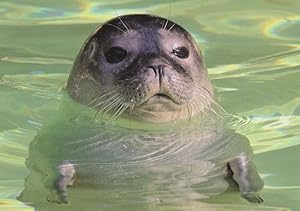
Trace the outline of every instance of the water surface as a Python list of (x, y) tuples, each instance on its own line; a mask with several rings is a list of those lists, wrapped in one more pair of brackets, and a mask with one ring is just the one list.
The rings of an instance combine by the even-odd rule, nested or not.
[(219, 102), (227, 111), (236, 116), (232, 121), (233, 127), (250, 139), (255, 153), (255, 162), (265, 182), (265, 187), (261, 194), (265, 201), (263, 207), (250, 205), (252, 210), (259, 210), (263, 208), (271, 210), (299, 210), (300, 181), (299, 183), (300, 120), (300, 2), (289, 0), (264, 0), (242, 1), (225, 0), (203, 1), (151, 1), (112, 1), (64, 0), (55, 2), (48, 0), (35, 1), (31, 0), (23, 1), (12, 0), (0, 2), (0, 113), (0, 210), (32, 210), (16, 200), (16, 196), (22, 191), (24, 179), (28, 173), (24, 164), (29, 144), (49, 117), (55, 113), (62, 95), (61, 90), (64, 86), (73, 61), (84, 40), (98, 25), (115, 16), (130, 13), (149, 13), (167, 17), (182, 25), (194, 35), (204, 53), (210, 76), (218, 94)]

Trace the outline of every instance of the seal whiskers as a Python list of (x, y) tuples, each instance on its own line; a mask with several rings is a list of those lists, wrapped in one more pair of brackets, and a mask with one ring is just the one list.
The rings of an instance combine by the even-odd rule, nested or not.
[(125, 33), (125, 30), (124, 30), (117, 26), (113, 24), (108, 23), (107, 25), (111, 26), (119, 30), (124, 33)]
[(165, 31), (168, 23), (168, 20), (167, 18), (164, 22), (163, 27), (162, 27)]
[(171, 30), (175, 25), (175, 23), (166, 31), (170, 32)]
[(169, 19), (171, 15), (172, 6), (170, 3), (169, 8), (168, 15), (166, 19), (165, 18), (165, 22), (164, 20), (163, 23), (162, 27), (165, 31), (169, 21)]
[(120, 97), (119, 93), (115, 93), (115, 94), (111, 96), (107, 99), (103, 101), (100, 102), (94, 106), (93, 107), (93, 108), (97, 108), (97, 110), (93, 118), (94, 121), (96, 117), (100, 112), (101, 114), (101, 118), (99, 119), (102, 119), (107, 112), (114, 108), (116, 104), (122, 101), (122, 100), (118, 98)]
[(127, 26), (120, 16), (117, 16), (120, 21), (127, 31), (129, 31), (129, 26)]
[(113, 113), (111, 117), (108, 121), (107, 123), (108, 123), (117, 119), (129, 106), (127, 103), (121, 103), (118, 107), (118, 108), (115, 113)]
[[(221, 111), (223, 113), (227, 114), (227, 111), (218, 103), (214, 100), (212, 96), (213, 96), (211, 92), (207, 89), (206, 88), (201, 86), (197, 86), (198, 89), (201, 89), (206, 91), (211, 97), (208, 98), (203, 96), (205, 98), (209, 99), (208, 105), (209, 104), (211, 104), (212, 103), (218, 107)], [(214, 111), (216, 112), (215, 109)]]
[[(100, 101), (100, 103), (104, 101), (101, 101), (103, 97), (104, 98), (110, 96), (115, 93), (117, 93), (117, 90), (113, 90), (109, 92), (106, 92), (104, 95), (103, 93), (99, 94), (96, 98), (90, 101), (87, 105), (90, 106), (95, 103), (95, 102)], [(97, 104), (93, 106), (90, 108), (93, 109), (97, 107)]]

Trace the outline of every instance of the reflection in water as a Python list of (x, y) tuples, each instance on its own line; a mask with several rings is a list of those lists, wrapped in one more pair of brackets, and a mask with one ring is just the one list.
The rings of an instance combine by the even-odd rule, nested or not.
[(283, 18), (278, 18), (277, 20), (273, 20), (266, 24), (264, 30), (265, 35), (273, 38), (280, 39), (285, 39), (291, 41), (299, 41), (300, 33), (298, 29), (299, 29), (300, 25), (300, 18), (299, 14), (294, 16), (287, 16)]
[[(73, 210), (94, 210), (98, 209), (109, 210), (161, 210), (168, 209), (191, 210), (203, 207), (207, 210), (224, 210), (224, 207), (217, 204), (227, 203), (228, 210), (238, 210), (253, 207), (243, 199), (239, 197), (238, 188), (242, 195), (250, 201), (255, 202), (257, 196), (252, 194), (261, 189), (262, 183), (252, 162), (252, 149), (247, 139), (215, 122), (218, 117), (205, 119), (202, 115), (201, 120), (197, 119), (184, 124), (176, 123), (163, 129), (159, 128), (143, 130), (124, 128), (115, 125), (97, 124), (87, 121), (82, 115), (70, 118), (61, 112), (60, 117), (42, 129), (30, 145), (29, 154), (26, 164), (30, 171), (30, 175), (25, 179), (25, 188), (19, 199), (36, 207), (40, 210), (65, 210), (66, 206)], [(69, 205), (57, 205), (57, 202), (61, 203), (69, 201)], [(227, 194), (225, 198), (218, 196), (220, 194)], [(232, 204), (232, 200), (237, 202)]]

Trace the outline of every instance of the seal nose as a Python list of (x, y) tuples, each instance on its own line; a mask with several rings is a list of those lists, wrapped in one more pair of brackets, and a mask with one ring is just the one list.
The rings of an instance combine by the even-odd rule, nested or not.
[(152, 65), (150, 66), (146, 66), (151, 69), (152, 69), (155, 75), (155, 77), (159, 76), (159, 78), (161, 78), (165, 76), (164, 69), (165, 66), (163, 65)]

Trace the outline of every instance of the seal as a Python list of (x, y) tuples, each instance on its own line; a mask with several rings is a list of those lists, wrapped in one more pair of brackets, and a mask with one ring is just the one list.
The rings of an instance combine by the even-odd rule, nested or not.
[[(68, 203), (67, 186), (75, 184), (75, 187), (87, 186), (100, 187), (108, 192), (118, 188), (119, 198), (126, 197), (133, 192), (135, 201), (146, 193), (146, 201), (159, 198), (167, 201), (172, 198), (180, 198), (184, 201), (196, 200), (225, 192), (232, 186), (238, 186), (240, 195), (250, 202), (259, 203), (264, 202), (258, 193), (263, 188), (263, 183), (252, 160), (252, 149), (247, 139), (227, 127), (224, 113), (214, 99), (214, 93), (201, 52), (192, 36), (182, 27), (170, 20), (152, 15), (126, 15), (117, 17), (101, 25), (85, 42), (76, 59), (67, 84), (67, 93), (73, 103), (82, 105), (82, 109), (96, 113), (93, 117), (92, 124), (85, 124), (83, 119), (66, 116), (70, 107), (65, 108), (59, 115), (60, 120), (46, 126), (31, 144), (26, 165), (30, 170), (30, 174), (25, 183), (25, 189), (20, 197), (23, 202), (36, 193), (36, 189), (32, 188), (32, 184), (41, 181), (36, 187), (43, 187), (51, 193), (50, 201)], [(173, 193), (175, 189), (176, 194), (166, 197), (161, 191)], [(101, 122), (94, 122), (98, 117)], [(129, 191), (122, 194), (127, 187)], [(142, 192), (138, 192), (139, 186)]]

